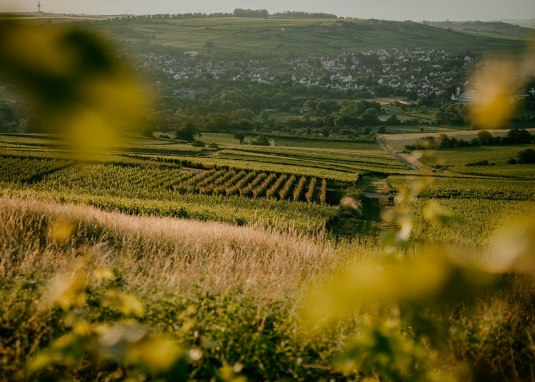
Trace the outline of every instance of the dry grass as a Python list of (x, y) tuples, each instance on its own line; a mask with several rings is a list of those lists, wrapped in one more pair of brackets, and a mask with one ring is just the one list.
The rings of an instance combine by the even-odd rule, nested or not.
[(125, 285), (142, 293), (165, 292), (188, 292), (197, 288), (209, 292), (219, 292), (239, 288), (259, 298), (278, 299), (298, 293), (302, 285), (326, 274), (339, 265), (341, 257), (321, 238), (313, 238), (250, 227), (239, 227), (218, 223), (154, 217), (134, 217), (83, 206), (57, 204), (48, 202), (4, 196), (0, 198), (0, 270), (0, 284), (11, 283), (18, 278), (32, 275), (34, 279), (45, 280), (58, 270), (71, 265), (79, 257), (86, 254), (96, 266), (105, 265), (114, 268), (125, 281)]

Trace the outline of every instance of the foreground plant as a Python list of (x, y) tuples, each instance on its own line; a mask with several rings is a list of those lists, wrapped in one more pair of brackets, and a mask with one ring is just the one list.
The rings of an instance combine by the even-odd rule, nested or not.
[[(535, 262), (535, 216), (532, 215), (500, 229), (478, 260), (475, 250), (461, 252), (454, 246), (411, 243), (413, 219), (409, 207), (425, 184), (421, 181), (408, 184), (398, 195), (396, 208), (388, 217), (398, 228), (385, 234), (383, 248), (375, 256), (354, 262), (344, 268), (321, 286), (312, 290), (305, 305), (303, 317), (307, 334), (314, 335), (349, 319), (356, 321), (354, 338), (346, 343), (345, 349), (331, 361), (335, 368), (349, 376), (365, 376), (372, 380), (411, 381), (445, 380), (458, 381), (486, 378), (493, 379), (497, 374), (508, 375), (516, 379), (525, 377), (532, 371), (530, 363), (534, 361), (534, 354), (523, 350), (533, 348), (533, 341), (521, 341), (533, 334), (535, 328), (531, 319)], [(460, 219), (434, 201), (430, 201), (424, 208), (423, 214), (428, 224), (442, 225)], [(516, 344), (510, 359), (494, 352), (498, 348), (503, 350), (503, 344), (493, 343), (492, 331), (498, 336), (508, 333), (507, 341)], [(499, 301), (506, 306), (495, 312), (482, 312), (482, 306), (489, 301), (495, 304)], [(491, 360), (486, 370), (482, 367), (487, 361), (477, 360), (478, 347), (483, 347), (484, 357)], [(470, 328), (459, 318), (467, 315), (481, 318), (470, 320)], [(459, 358), (452, 357), (452, 347), (466, 349), (456, 354)], [(483, 340), (469, 339), (483, 333)], [(506, 314), (499, 316), (504, 309)], [(469, 364), (471, 358), (476, 362)]]
[[(111, 269), (103, 268), (91, 270), (88, 258), (78, 262), (74, 268), (54, 276), (41, 302), (41, 310), (60, 309), (63, 315), (62, 320), (66, 333), (56, 339), (45, 349), (29, 360), (27, 367), (30, 375), (55, 379), (62, 379), (74, 372), (85, 369), (87, 374), (106, 375), (112, 380), (130, 378), (158, 380), (162, 379), (187, 380), (187, 361), (199, 359), (203, 353), (196, 349), (189, 350), (170, 337), (154, 332), (137, 322), (144, 314), (144, 306), (137, 298), (114, 287), (116, 277)], [(97, 310), (103, 314), (95, 314)]]

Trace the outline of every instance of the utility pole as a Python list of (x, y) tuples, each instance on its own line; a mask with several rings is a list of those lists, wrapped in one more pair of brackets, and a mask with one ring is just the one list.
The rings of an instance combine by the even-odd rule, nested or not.
[(38, 0), (38, 4), (37, 5), (38, 9), (38, 13), (41, 13), (41, 5), (40, 0)]

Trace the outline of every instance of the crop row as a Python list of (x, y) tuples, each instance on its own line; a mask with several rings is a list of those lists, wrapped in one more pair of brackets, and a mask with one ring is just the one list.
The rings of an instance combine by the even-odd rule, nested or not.
[(141, 197), (155, 194), (169, 190), (177, 183), (184, 182), (198, 173), (191, 171), (181, 171), (177, 169), (165, 169), (148, 166), (122, 166), (106, 164), (91, 164), (87, 165), (78, 165), (54, 173), (46, 177), (36, 185), (37, 188), (49, 190), (67, 190), (84, 192), (89, 191), (93, 193)]
[(4, 182), (27, 183), (32, 183), (49, 174), (70, 165), (70, 162), (66, 160), (44, 159), (37, 159), (21, 157), (17, 157), (3, 156), (0, 161), (0, 181)]
[(318, 178), (302, 176), (298, 178), (294, 175), (263, 172), (244, 171), (220, 169), (201, 172), (174, 185), (173, 190), (183, 194), (202, 194), (207, 195), (242, 196), (254, 198), (264, 197), (282, 200), (299, 201), (326, 203), (327, 180), (323, 179), (318, 183)]
[(174, 168), (161, 168), (157, 166), (140, 166), (105, 164), (84, 164), (72, 165), (68, 161), (28, 158), (4, 158), (0, 166), (3, 181), (26, 181), (34, 178), (35, 187), (41, 190), (68, 190), (72, 192), (90, 193), (102, 195), (112, 195), (126, 197), (172, 199), (172, 194), (195, 194), (219, 196), (239, 196), (253, 198), (268, 198), (280, 200), (314, 202), (323, 204), (327, 203), (327, 180), (309, 176), (300, 176), (270, 172), (261, 172), (236, 169), (217, 168), (197, 171)]

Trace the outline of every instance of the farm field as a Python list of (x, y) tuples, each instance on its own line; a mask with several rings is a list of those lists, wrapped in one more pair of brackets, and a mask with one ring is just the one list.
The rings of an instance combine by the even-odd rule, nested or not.
[[(355, 143), (353, 149), (302, 147), (303, 141), (294, 147), (241, 145), (232, 136), (221, 134), (208, 134), (204, 138), (220, 145), (217, 150), (197, 148), (170, 140), (135, 139), (118, 147), (114, 155), (97, 163), (75, 164), (64, 150), (61, 141), (49, 136), (0, 135), (2, 163), (1, 170), (3, 188), (12, 194), (28, 196), (32, 194), (58, 201), (84, 203), (108, 210), (116, 210), (128, 213), (183, 217), (198, 220), (210, 220), (242, 225), (256, 224), (277, 229), (294, 229), (306, 233), (317, 233), (325, 229), (340, 212), (339, 202), (348, 188), (354, 188), (358, 179), (372, 176), (387, 179), (387, 189), (394, 191), (409, 183), (411, 178), (419, 173), (406, 167), (396, 158), (374, 143)], [(477, 210), (489, 228), (496, 225), (484, 215), (494, 214), (494, 208), (483, 208), (481, 202), (487, 200), (532, 204), (534, 199), (533, 183), (535, 172), (532, 165), (506, 164), (520, 150), (530, 146), (490, 146), (442, 150), (436, 153), (446, 170), (429, 174), (433, 181), (421, 194), (421, 200), (460, 201), (476, 200), (466, 212)], [(486, 166), (465, 166), (470, 162), (492, 159), (495, 164)], [(408, 140), (411, 134), (404, 134), (403, 139)]]
[[(380, 213), (393, 209), (386, 201), (388, 194), (409, 187), (424, 174), (408, 169), (376, 143), (360, 144), (353, 149), (292, 146), (258, 147), (238, 144), (226, 135), (206, 136), (221, 146), (208, 155), (187, 150), (188, 145), (169, 141), (138, 139), (125, 144), (113, 154), (88, 163), (76, 163), (56, 140), (45, 136), (1, 136), (1, 180), (0, 237), (25, 237), (24, 249), (5, 239), (1, 250), (19, 253), (20, 261), (4, 260), (0, 272), (4, 285), (17, 283), (26, 268), (37, 268), (23, 283), (37, 284), (51, 277), (82, 252), (90, 250), (93, 267), (112, 267), (126, 289), (145, 301), (143, 323), (162, 328), (176, 339), (202, 349), (203, 357), (189, 366), (199, 377), (213, 374), (212, 362), (219, 364), (226, 354), (196, 341), (196, 332), (218, 343), (230, 341), (237, 356), (248, 353), (247, 368), (241, 371), (252, 378), (259, 375), (285, 379), (292, 373), (313, 378), (327, 376), (344, 379), (348, 376), (327, 361), (341, 344), (348, 342), (356, 324), (352, 320), (340, 322), (338, 330), (301, 343), (294, 335), (300, 324), (293, 319), (295, 304), (303, 304), (311, 287), (358, 258), (374, 258), (379, 250)], [(534, 166), (524, 165), (525, 177), (513, 180), (507, 172), (510, 165), (497, 165), (505, 174), (490, 176), (462, 174), (464, 159), (458, 159), (463, 149), (445, 150), (443, 156), (453, 164), (446, 172), (430, 173), (432, 181), (409, 205), (412, 222), (412, 246), (405, 250), (416, 253), (430, 245), (451, 246), (480, 259), (498, 227), (507, 224), (535, 208)], [(469, 320), (474, 327), (466, 328), (464, 318), (450, 320), (447, 325), (464, 334), (470, 329), (477, 337), (471, 345), (474, 355), (463, 356), (467, 362), (494, 362), (493, 373), (512, 367), (509, 361), (487, 353), (493, 325), (498, 325), (510, 307), (495, 308), (503, 300), (491, 296), (478, 302), (477, 309), (493, 308), (493, 317), (477, 315)], [(19, 314), (3, 312), (1, 323), (18, 329), (5, 339), (32, 353), (31, 347), (45, 346), (41, 329), (28, 326), (18, 319), (38, 320), (49, 326), (59, 326), (57, 319), (32, 311), (33, 293), (21, 299), (17, 290), (6, 286), (0, 294)], [(446, 226), (428, 223), (428, 202), (437, 201), (455, 217)], [(23, 370), (15, 352), (8, 350), (1, 368), (18, 379), (23, 379)], [(353, 236), (342, 236), (329, 221), (344, 221), (367, 229), (351, 231)], [(244, 331), (244, 324), (255, 326), (265, 318), (281, 328), (266, 326), (263, 337)], [(464, 155), (472, 161), (490, 153), (484, 148), (469, 148)], [(361, 205), (354, 214), (339, 200), (349, 194)], [(507, 158), (514, 150), (508, 147), (491, 147), (493, 158)], [(287, 343), (289, 353), (272, 348), (271, 335)], [(195, 318), (194, 329), (188, 329), (188, 318), (179, 314), (190, 309)], [(54, 237), (66, 229), (72, 237), (65, 243)], [(262, 371), (266, 359), (282, 367)], [(460, 353), (468, 349), (462, 340), (452, 344)], [(520, 368), (528, 355), (522, 353), (513, 365)], [(306, 365), (297, 359), (304, 356), (298, 348), (308, 353)], [(162, 322), (162, 314), (180, 318)], [(91, 376), (91, 370), (82, 369), (76, 372)], [(255, 347), (265, 337), (265, 348)], [(227, 330), (211, 330), (215, 324)], [(349, 174), (345, 183), (339, 174)], [(44, 251), (44, 256), (35, 256), (35, 251)], [(248, 342), (236, 341), (250, 335)], [(526, 309), (518, 302), (514, 309)], [(109, 293), (97, 288), (94, 293)], [(103, 314), (98, 308), (92, 314)]]

